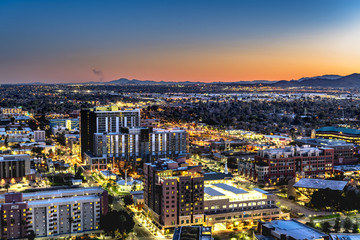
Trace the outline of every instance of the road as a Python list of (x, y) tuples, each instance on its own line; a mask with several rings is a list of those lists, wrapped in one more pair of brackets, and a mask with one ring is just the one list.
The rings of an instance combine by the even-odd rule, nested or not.
[[(138, 226), (139, 222), (134, 216), (133, 219), (135, 223), (135, 224), (132, 235), (131, 233), (127, 239), (132, 240), (145, 240), (149, 239), (152, 240), (156, 240), (157, 238), (152, 235), (152, 234), (146, 227), (142, 226)], [(125, 209), (125, 207), (121, 204), (121, 200), (117, 201), (115, 200), (112, 208), (115, 210)]]
[(304, 214), (305, 217), (307, 217), (315, 215), (327, 215), (331, 213), (331, 212), (322, 211), (318, 211), (318, 212), (309, 208), (300, 205), (288, 199), (286, 199), (276, 195), (277, 194), (273, 194), (275, 202), (280, 202), (281, 205), (288, 207), (291, 212), (296, 213), (300, 213)]

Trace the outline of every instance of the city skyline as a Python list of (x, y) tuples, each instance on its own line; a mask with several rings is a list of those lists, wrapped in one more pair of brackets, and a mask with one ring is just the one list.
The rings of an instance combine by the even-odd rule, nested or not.
[(214, 82), (218, 81), (287, 80), (326, 74), (347, 75), (358, 71), (356, 62), (360, 53), (356, 51), (358, 39), (360, 37), (359, 18), (356, 13), (360, 6), (358, 1), (251, 1), (199, 1), (193, 2), (133, 1), (129, 2), (71, 1), (1, 1), (0, 6), (1, 35), (0, 56), (0, 83), (26, 83), (35, 82), (58, 83), (101, 81), (109, 81), (121, 78), (161, 81), (193, 81)]

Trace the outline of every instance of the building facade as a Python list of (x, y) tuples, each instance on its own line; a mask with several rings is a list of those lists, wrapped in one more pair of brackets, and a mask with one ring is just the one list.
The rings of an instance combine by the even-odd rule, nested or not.
[(23, 177), (27, 177), (31, 179), (35, 178), (34, 173), (31, 169), (30, 166), (30, 155), (26, 154), (20, 154), (18, 155), (4, 155), (0, 157), (0, 179), (4, 179), (5, 181), (9, 182), (13, 179), (17, 181), (22, 180)]
[(360, 143), (360, 130), (356, 129), (345, 128), (339, 127), (333, 127), (327, 126), (329, 127), (324, 127), (316, 130), (316, 136), (317, 138), (334, 139), (341, 140), (359, 145)]
[(204, 178), (201, 172), (201, 166), (190, 166), (185, 162), (185, 158), (180, 158), (175, 161), (164, 159), (160, 159), (153, 164), (149, 163), (144, 164), (144, 175), (145, 179), (144, 190), (144, 214), (151, 217), (158, 227), (165, 232), (176, 227), (182, 226), (199, 225), (203, 224), (204, 216)]
[(117, 110), (118, 108), (108, 107), (110, 108), (99, 108), (88, 110), (82, 110), (81, 125), (81, 147), (83, 160), (90, 165), (92, 170), (102, 170), (119, 163), (123, 161), (130, 161), (135, 162), (141, 160), (148, 162), (165, 157), (175, 157), (183, 155), (187, 153), (187, 134), (185, 130), (179, 129), (154, 129), (150, 127), (140, 127), (140, 112), (138, 109), (132, 110)]
[(72, 130), (79, 129), (79, 118), (65, 118), (61, 119), (50, 119), (49, 121), (49, 125), (52, 130), (55, 127), (63, 127), (69, 130)]
[(46, 135), (44, 130), (38, 130), (34, 131), (34, 141), (37, 142), (45, 142), (46, 138)]
[(82, 156), (85, 152), (89, 152), (93, 151), (94, 145), (94, 133), (116, 133), (120, 132), (122, 127), (136, 127), (140, 126), (140, 109), (134, 109), (130, 110), (126, 109), (122, 109), (116, 106), (111, 106), (109, 107), (98, 107), (89, 109), (85, 109), (81, 110), (80, 114), (81, 140), (81, 148)]
[(219, 230), (232, 228), (242, 228), (245, 222), (252, 222), (257, 219), (270, 220), (286, 218), (289, 218), (289, 215), (281, 212), (280, 208), (276, 206), (276, 203), (273, 195), (267, 192), (257, 188), (251, 189), (242, 188), (234, 182), (232, 178), (226, 173), (204, 173), (204, 182), (205, 186), (204, 191), (204, 213), (205, 215), (204, 224), (215, 228)]
[(358, 162), (358, 158), (355, 157), (356, 149), (355, 145), (352, 143), (340, 140), (333, 139), (315, 138), (313, 139), (299, 139), (295, 141), (299, 146), (305, 145), (309, 145), (313, 147), (320, 147), (333, 148), (334, 150), (334, 165), (340, 165), (355, 164)]
[(334, 149), (330, 148), (320, 148), (304, 146), (302, 147), (290, 147), (275, 149), (260, 150), (255, 158), (255, 165), (260, 166), (267, 167), (269, 168), (264, 169), (265, 174), (263, 174), (263, 181), (268, 182), (274, 182), (282, 180), (288, 180), (294, 178), (298, 174), (305, 177), (316, 177), (333, 171), (334, 161)]
[(101, 215), (106, 214), (108, 210), (108, 193), (100, 188), (76, 188), (74, 189), (66, 189), (50, 191), (44, 191), (28, 193), (8, 193), (0, 197), (1, 202), (0, 206), (1, 212), (1, 239), (24, 238), (33, 231), (36, 237), (54, 237), (68, 234), (72, 234), (88, 232), (99, 230), (100, 219)]

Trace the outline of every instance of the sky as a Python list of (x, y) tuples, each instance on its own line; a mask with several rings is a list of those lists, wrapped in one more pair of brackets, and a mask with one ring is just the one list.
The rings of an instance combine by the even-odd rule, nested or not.
[(167, 0), (162, 1), (154, 0), (60, 0), (0, 0), (0, 83), (25, 83), (36, 82), (59, 83), (70, 83), (96, 81), (109, 81), (121, 78), (162, 81), (196, 81), (211, 82), (216, 81), (287, 80), (326, 74), (346, 75), (360, 71), (360, 1), (356, 0), (186, 0), (177, 1)]

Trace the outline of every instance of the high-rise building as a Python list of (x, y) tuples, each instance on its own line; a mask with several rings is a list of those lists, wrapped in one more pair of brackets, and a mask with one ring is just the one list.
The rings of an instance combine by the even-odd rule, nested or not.
[(72, 233), (84, 233), (99, 230), (100, 219), (101, 215), (106, 214), (108, 210), (107, 192), (100, 188), (77, 188), (75, 189), (67, 189), (22, 193), (18, 192), (10, 193), (0, 196), (1, 206), (0, 204), (1, 229), (0, 233), (1, 239), (10, 239), (25, 238), (32, 230), (37, 237), (54, 237)]
[(175, 161), (167, 159), (160, 159), (153, 164), (149, 163), (144, 164), (144, 179), (145, 177), (144, 192), (145, 212), (149, 215), (158, 227), (165, 232), (180, 226), (199, 225), (203, 224), (204, 216), (204, 179), (201, 166), (190, 166), (185, 162), (185, 158), (179, 158)]
[(107, 108), (100, 108), (84, 110), (81, 111), (81, 145), (83, 161), (90, 165), (92, 170), (96, 169), (101, 170), (106, 169), (110, 166), (121, 161), (136, 161), (140, 159), (146, 162), (165, 157), (175, 157), (187, 154), (187, 134), (185, 130), (181, 129), (154, 129), (151, 127), (140, 127), (140, 113), (138, 109), (134, 110), (120, 110), (116, 107), (111, 107)]
[(87, 109), (83, 109), (80, 114), (81, 140), (81, 149), (82, 155), (86, 152), (93, 151), (94, 143), (94, 133), (109, 133), (120, 132), (121, 127), (136, 127), (140, 126), (140, 109), (122, 109), (116, 106), (111, 106), (109, 107), (98, 107)]

